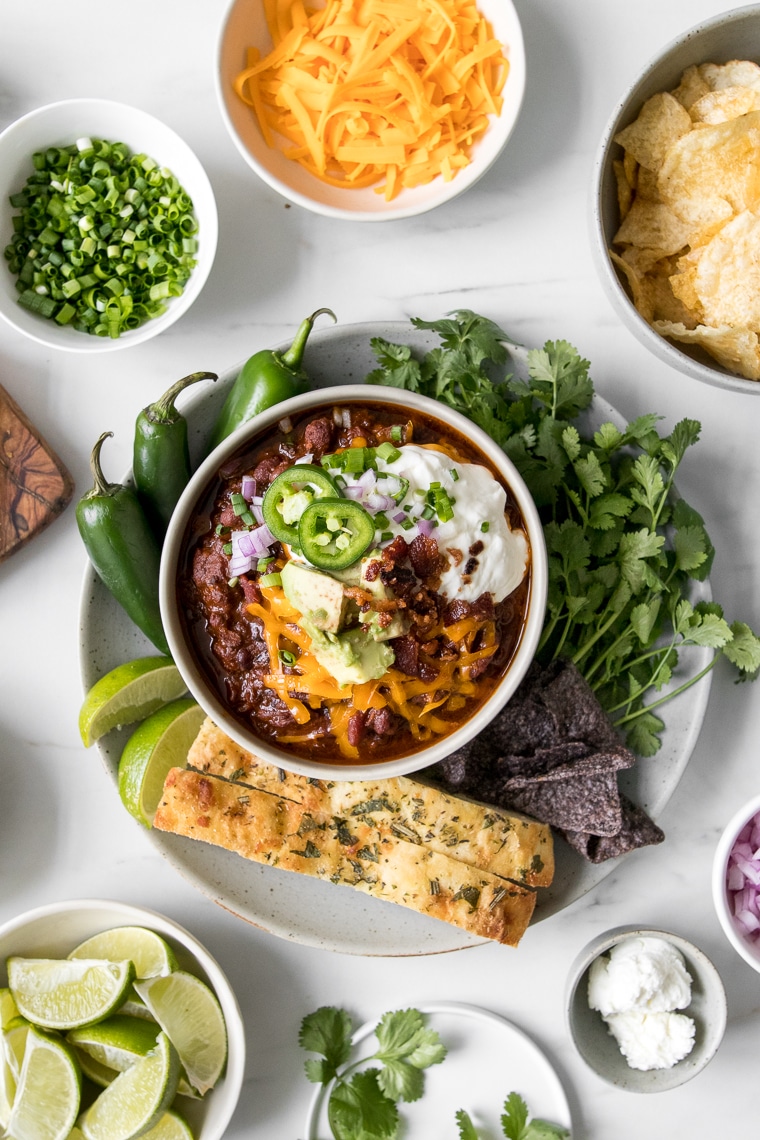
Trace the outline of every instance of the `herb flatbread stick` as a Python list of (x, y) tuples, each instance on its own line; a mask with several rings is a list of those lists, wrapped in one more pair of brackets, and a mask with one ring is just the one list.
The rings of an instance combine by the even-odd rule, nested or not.
[(191, 768), (292, 799), (307, 808), (317, 819), (346, 814), (352, 820), (365, 815), (380, 830), (417, 843), (471, 865), (531, 887), (549, 886), (554, 874), (553, 836), (549, 827), (520, 813), (513, 813), (452, 794), (405, 777), (366, 781), (319, 781), (285, 771), (263, 761), (236, 745), (207, 717), (190, 749), (188, 763)]
[(447, 922), (477, 936), (516, 946), (528, 925), (535, 905), (536, 893), (413, 842), (380, 832), (364, 820), (348, 821), (339, 817), (320, 823), (300, 804), (272, 793), (237, 785), (190, 769), (173, 768), (168, 775), (153, 825), (161, 830), (203, 841), (235, 852), (249, 860), (349, 886), (372, 897), (390, 901)]

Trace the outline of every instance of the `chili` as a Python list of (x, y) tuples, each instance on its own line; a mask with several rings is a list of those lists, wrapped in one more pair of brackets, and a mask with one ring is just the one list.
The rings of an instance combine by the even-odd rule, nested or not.
[(301, 515), (298, 528), (299, 545), (304, 555), (312, 565), (321, 570), (330, 571), (342, 570), (358, 561), (375, 539), (375, 521), (366, 509), (356, 502), (345, 498), (324, 498), (315, 499)]
[(282, 353), (269, 349), (258, 351), (245, 362), (226, 399), (212, 431), (208, 450), (213, 450), (231, 433), (256, 415), (282, 401), (307, 391), (310, 383), (308, 375), (302, 365), (307, 340), (317, 317), (326, 314), (336, 320), (335, 314), (328, 308), (320, 308), (302, 321), (288, 350)]
[(135, 491), (131, 486), (106, 482), (99, 459), (102, 445), (114, 433), (106, 432), (99, 437), (92, 450), (90, 464), (94, 485), (80, 500), (76, 508), (77, 524), (91, 563), (106, 587), (132, 620), (162, 653), (170, 655), (161, 620), (159, 601), (160, 548)]
[(174, 509), (191, 475), (187, 421), (176, 407), (175, 402), (180, 393), (192, 384), (204, 379), (218, 380), (216, 373), (202, 371), (191, 374), (177, 381), (156, 401), (141, 411), (136, 419), (133, 452), (133, 476), (141, 504), (156, 535), (162, 541)]
[[(264, 521), (275, 538), (291, 545), (299, 545), (299, 519), (305, 508), (314, 500), (326, 497), (334, 498), (340, 496), (340, 492), (332, 477), (319, 466), (308, 464), (297, 464), (289, 468), (274, 479), (264, 496), (262, 506)], [(283, 515), (296, 512), (283, 511), (287, 501), (297, 494), (302, 496), (298, 503), (293, 502), (291, 507), (298, 511), (298, 516), (289, 521)]]

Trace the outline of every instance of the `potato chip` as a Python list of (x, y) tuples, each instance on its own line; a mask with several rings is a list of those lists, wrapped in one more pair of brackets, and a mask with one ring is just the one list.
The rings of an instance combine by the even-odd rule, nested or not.
[(690, 110), (691, 106), (700, 98), (711, 90), (710, 86), (700, 73), (700, 69), (694, 64), (683, 73), (679, 85), (672, 93), (674, 98), (681, 103), (686, 110)]
[(637, 119), (615, 136), (615, 140), (643, 166), (653, 170), (658, 170), (673, 143), (691, 130), (692, 124), (690, 116), (683, 106), (668, 93), (660, 93), (646, 101)]
[(620, 222), (610, 255), (640, 315), (661, 334), (676, 342), (700, 347), (725, 368), (751, 379), (760, 379), (760, 65), (743, 59), (720, 64), (706, 63), (686, 68), (675, 90), (655, 95), (645, 102), (637, 119), (614, 137), (624, 149), (622, 158), (614, 159)]
[(754, 110), (760, 110), (760, 92), (748, 87), (733, 86), (714, 91), (709, 91), (693, 103), (689, 110), (692, 120), (697, 123), (715, 124), (725, 122)]
[(760, 67), (756, 62), (745, 60), (735, 60), (722, 64), (706, 63), (699, 66), (699, 74), (710, 90), (715, 91), (734, 86), (749, 87), (760, 92)]
[(760, 332), (760, 217), (749, 211), (744, 211), (729, 222), (701, 249), (695, 263), (694, 288), (699, 298), (705, 323), (713, 326), (732, 325)]
[(654, 321), (653, 327), (663, 336), (688, 344), (700, 347), (706, 351), (728, 370), (751, 380), (760, 380), (760, 343), (757, 334), (747, 329), (724, 326), (717, 328), (701, 325), (693, 329), (687, 329), (683, 324), (664, 321)]
[(620, 219), (624, 219), (632, 203), (633, 197), (633, 187), (627, 177), (625, 171), (624, 163), (620, 160), (613, 161), (613, 169), (616, 181), (618, 207)]
[(666, 204), (644, 200), (637, 197), (631, 207), (613, 239), (616, 244), (630, 244), (641, 247), (660, 250), (665, 254), (673, 254), (684, 248), (688, 242), (691, 234), (691, 228)]

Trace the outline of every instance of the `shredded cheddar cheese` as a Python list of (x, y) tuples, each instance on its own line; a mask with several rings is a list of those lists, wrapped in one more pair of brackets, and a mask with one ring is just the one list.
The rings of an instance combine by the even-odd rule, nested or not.
[(306, 8), (301, 0), (264, 0), (273, 49), (263, 58), (257, 47), (247, 49), (247, 65), (234, 80), (236, 94), (253, 109), (265, 141), (326, 183), (347, 188), (372, 186), (389, 201), (403, 189), (424, 184), (439, 176), (448, 182), (471, 161), (472, 146), (488, 128), (490, 116), (499, 116), (509, 67), (503, 48), (473, 0), (327, 0), (324, 8)]
[[(330, 730), (345, 757), (356, 758), (359, 750), (348, 742), (348, 722), (354, 713), (387, 707), (406, 721), (415, 740), (421, 743), (450, 730), (452, 723), (434, 715), (436, 709), (460, 710), (478, 690), (470, 675), (472, 665), (496, 652), (496, 634), (494, 621), (469, 616), (450, 625), (434, 628), (428, 635), (430, 642), (444, 636), (459, 649), (458, 657), (447, 661), (429, 660), (438, 670), (434, 683), (409, 676), (393, 667), (379, 679), (353, 685), (340, 685), (310, 651), (310, 639), (297, 623), (300, 614), (287, 599), (281, 587), (267, 587), (262, 590), (262, 603), (249, 603), (248, 612), (260, 621), (271, 664), (263, 682), (286, 704), (298, 726), (308, 724), (311, 709), (326, 708), (329, 712)], [(284, 672), (279, 652), (284, 643), (299, 648), (293, 671)], [(278, 734), (280, 743), (303, 742), (303, 736)], [(476, 640), (480, 648), (472, 650)]]

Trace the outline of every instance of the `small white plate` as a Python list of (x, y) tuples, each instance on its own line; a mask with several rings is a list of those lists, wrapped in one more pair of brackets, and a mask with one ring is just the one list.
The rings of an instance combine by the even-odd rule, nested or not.
[[(506, 1097), (514, 1091), (525, 1100), (531, 1118), (538, 1117), (570, 1129), (572, 1124), (569, 1105), (559, 1078), (543, 1053), (523, 1031), (499, 1015), (472, 1005), (446, 1002), (427, 1002), (416, 1007), (426, 1016), (426, 1024), (437, 1032), (449, 1051), (444, 1061), (425, 1070), (424, 1096), (416, 1102), (398, 1104), (405, 1140), (429, 1140), (433, 1137), (453, 1137), (457, 1135), (456, 1112), (460, 1109), (467, 1111), (482, 1140), (496, 1140), (504, 1135), (499, 1122)], [(312, 1100), (305, 1125), (306, 1140), (328, 1140), (331, 1134), (327, 1119), (328, 1088), (320, 1086)], [(372, 1035), (378, 1023), (376, 1019), (358, 1029), (352, 1039), (355, 1046)], [(365, 1052), (369, 1055), (375, 1050), (374, 1042), (369, 1042)]]

